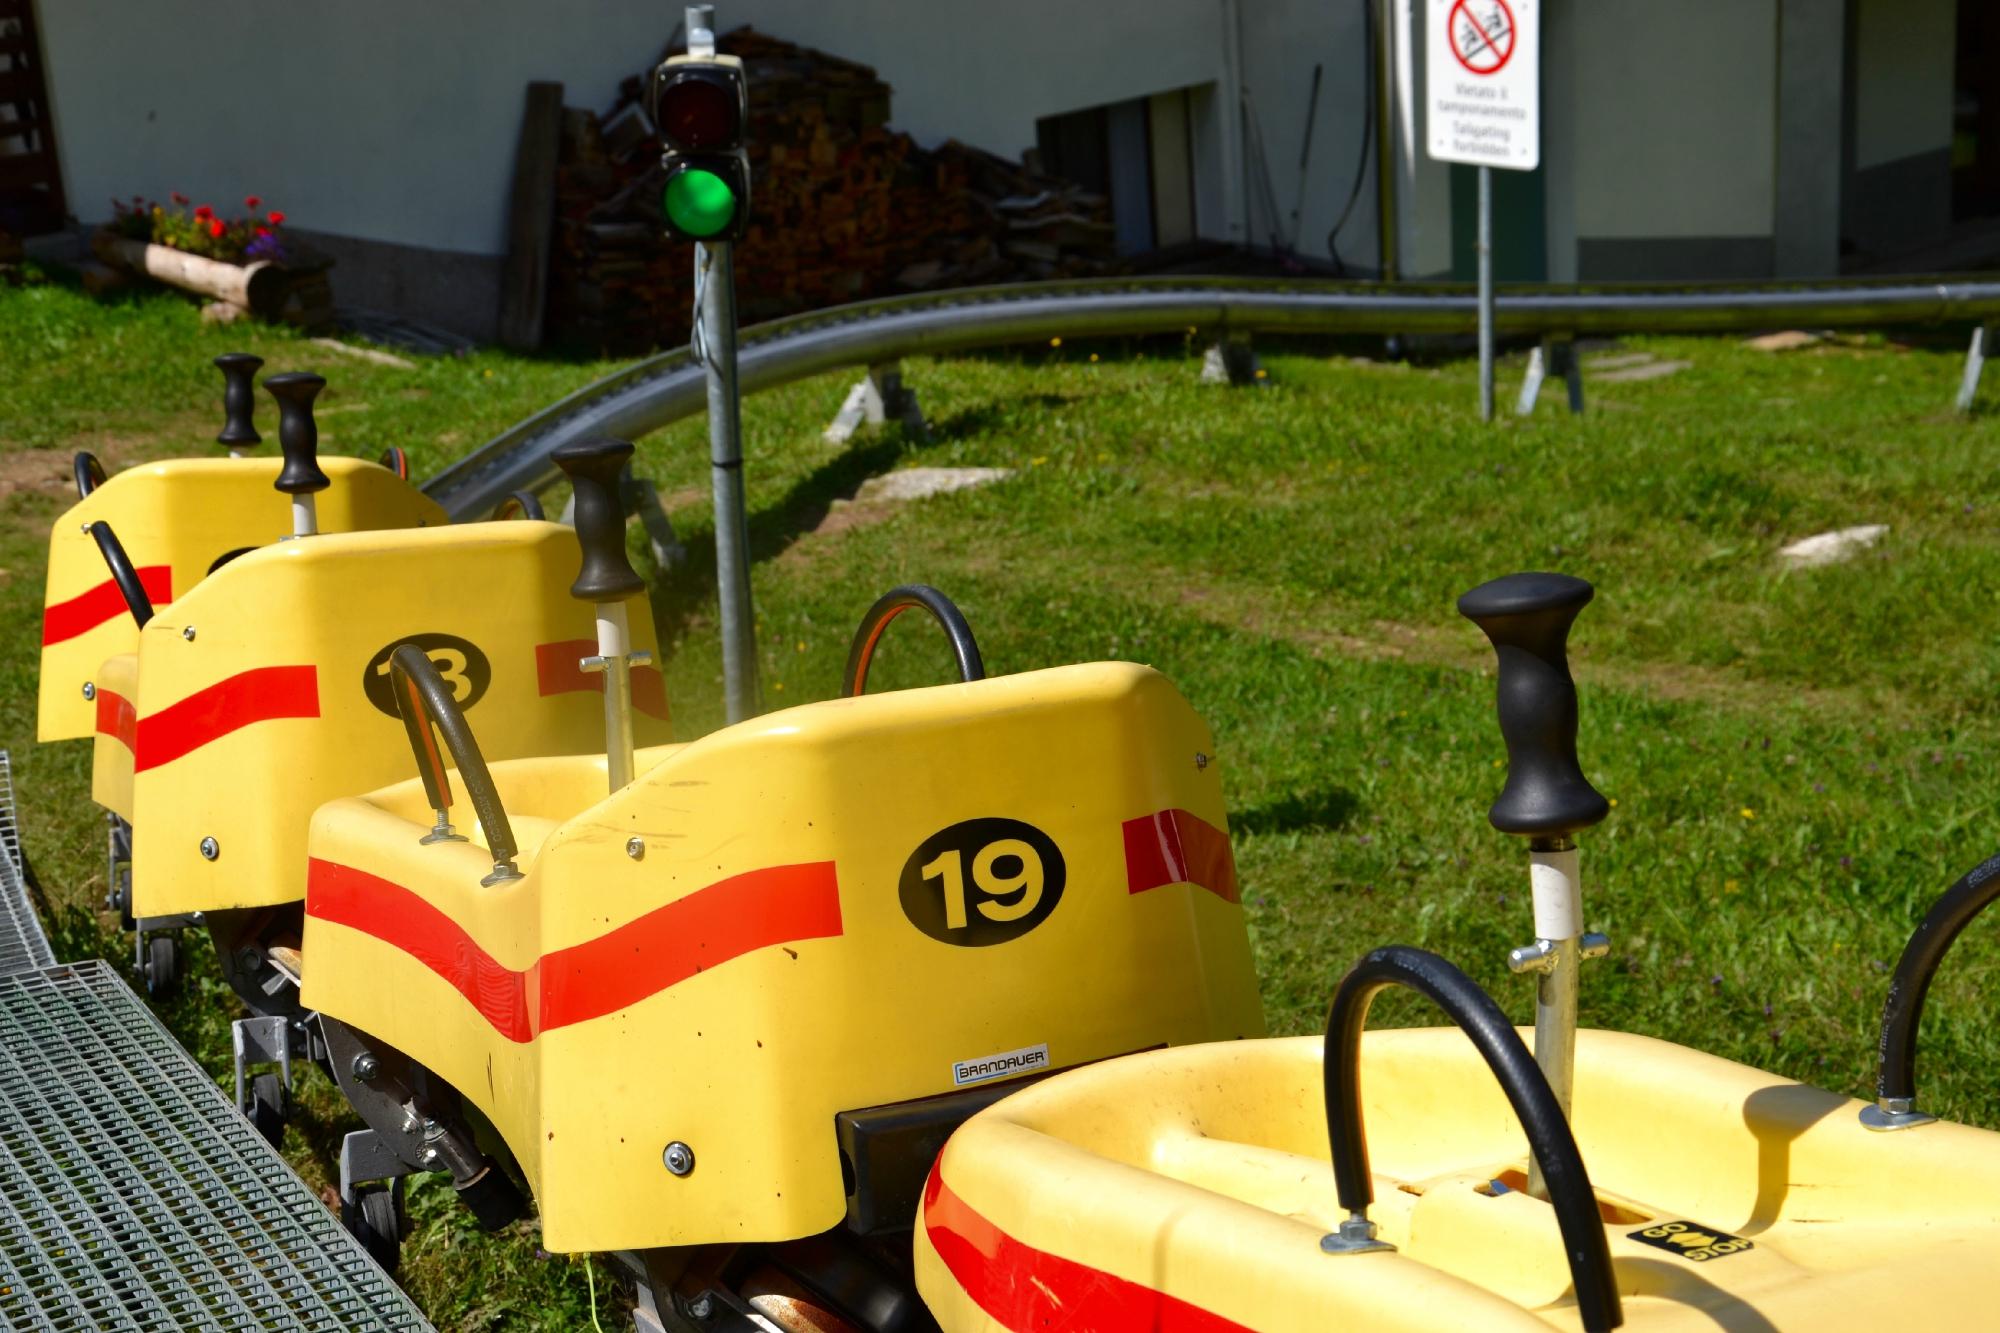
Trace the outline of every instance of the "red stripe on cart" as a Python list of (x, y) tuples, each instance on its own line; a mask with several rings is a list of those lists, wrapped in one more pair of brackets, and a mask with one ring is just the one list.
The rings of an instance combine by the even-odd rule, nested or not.
[(590, 941), (547, 954), (525, 970), (512, 970), (489, 955), (458, 923), (410, 889), (356, 868), (314, 857), (309, 864), (307, 915), (360, 931), (410, 955), (453, 986), (505, 1039), (525, 1043), (542, 1032), (601, 1017), (639, 1002), (697, 974), (757, 950), (808, 939), (839, 936), (843, 931), (833, 862), (820, 862), (770, 867), (733, 876), (696, 891)]
[[(118, 616), (129, 614), (129, 609), (114, 580), (108, 579), (75, 597), (45, 607), (42, 644), (46, 647), (73, 639)], [(157, 607), (172, 600), (171, 569), (167, 564), (140, 567), (136, 572), (149, 600)]]
[(1239, 902), (1239, 887), (1227, 833), (1184, 809), (1173, 808), (1124, 822), (1123, 829), (1129, 893), (1135, 894), (1172, 884), (1192, 883), (1232, 903)]
[[(566, 692), (603, 692), (603, 673), (585, 672), (580, 665), (581, 659), (598, 654), (596, 640), (577, 639), (536, 645), (538, 692), (543, 697)], [(670, 720), (662, 673), (656, 666), (636, 665), (632, 669), (633, 704), (640, 711), (663, 721)]]
[(128, 750), (136, 751), (136, 711), (131, 701), (116, 693), (100, 686), (96, 692), (96, 706), (95, 727), (99, 734), (110, 736), (124, 744)]
[(142, 772), (171, 762), (244, 727), (268, 720), (320, 717), (316, 667), (308, 664), (256, 668), (230, 676), (137, 721), (135, 747), (135, 772)]
[(1015, 1333), (1047, 1333), (1051, 1330), (1090, 1330), (1094, 1333), (1249, 1333), (1247, 1327), (1165, 1293), (1033, 1247), (1005, 1233), (958, 1196), (943, 1182), (939, 1164), (934, 1164), (924, 1192), (923, 1220), (927, 1236), (956, 1282), (989, 1317)]

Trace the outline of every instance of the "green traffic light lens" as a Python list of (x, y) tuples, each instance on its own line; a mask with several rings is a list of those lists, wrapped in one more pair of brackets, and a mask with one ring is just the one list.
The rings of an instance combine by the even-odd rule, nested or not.
[(737, 202), (728, 183), (715, 173), (693, 168), (671, 176), (664, 189), (663, 205), (667, 218), (680, 231), (695, 237), (710, 237), (725, 231), (735, 217)]

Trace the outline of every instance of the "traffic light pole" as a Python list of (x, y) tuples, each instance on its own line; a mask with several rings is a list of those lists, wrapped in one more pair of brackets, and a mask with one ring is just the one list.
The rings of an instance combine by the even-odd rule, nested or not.
[(696, 243), (695, 256), (700, 332), (705, 360), (726, 720), (732, 724), (758, 712), (758, 684), (743, 476), (736, 346), (737, 323), (733, 284), (732, 245), (727, 242)]

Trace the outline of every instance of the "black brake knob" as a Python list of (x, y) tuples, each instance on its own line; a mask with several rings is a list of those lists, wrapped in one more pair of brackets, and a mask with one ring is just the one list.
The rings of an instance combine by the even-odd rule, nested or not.
[(254, 426), (254, 374), (264, 363), (262, 357), (239, 352), (220, 355), (213, 359), (213, 364), (221, 370), (225, 382), (223, 400), (225, 423), (216, 440), (217, 444), (234, 449), (253, 447), (261, 443), (263, 439)]
[(1552, 837), (1594, 825), (1608, 814), (1608, 802), (1582, 774), (1576, 750), (1578, 719), (1577, 695), (1566, 657), (1566, 639), (1575, 617), (1595, 594), (1592, 585), (1581, 579), (1555, 573), (1520, 573), (1492, 580), (1462, 595), (1457, 609), (1481, 628), (1495, 648), (1498, 661), (1497, 711), (1509, 758), (1506, 784), (1488, 814), (1493, 827), (1511, 834)]
[(594, 603), (617, 601), (643, 590), (645, 583), (632, 567), (626, 554), (625, 517), (619, 478), (635, 450), (631, 443), (606, 436), (596, 436), (561, 446), (549, 456), (571, 480), (574, 498), (574, 524), (582, 554), (581, 569), (570, 591), (576, 599)]
[(324, 377), (308, 372), (290, 372), (267, 377), (262, 383), (277, 401), (279, 412), (279, 440), (285, 464), (274, 484), (278, 491), (293, 495), (316, 493), (329, 487), (330, 480), (317, 463), (318, 430), (313, 415), (313, 402), (326, 383)]

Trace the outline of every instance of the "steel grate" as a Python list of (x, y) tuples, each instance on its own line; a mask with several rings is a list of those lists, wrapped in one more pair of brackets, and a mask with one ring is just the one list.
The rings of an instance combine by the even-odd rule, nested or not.
[(107, 963), (95, 961), (0, 976), (0, 1326), (39, 1329), (428, 1329), (420, 1313), (255, 1131)]
[[(52, 967), (56, 961), (36, 917), (35, 911), (26, 889), (12, 786), (8, 752), (0, 749), (0, 977), (13, 972)], [(5, 1281), (5, 1270), (0, 1268), (0, 1281)]]

